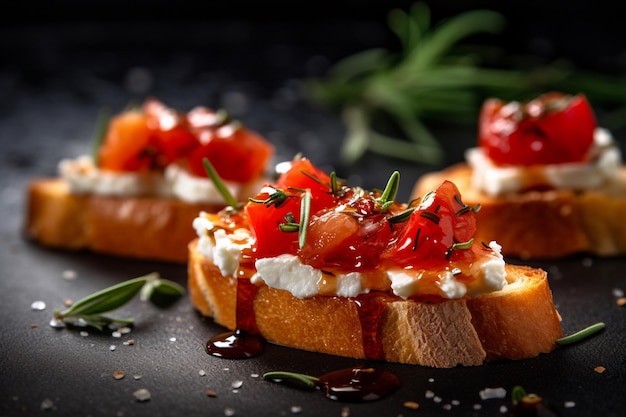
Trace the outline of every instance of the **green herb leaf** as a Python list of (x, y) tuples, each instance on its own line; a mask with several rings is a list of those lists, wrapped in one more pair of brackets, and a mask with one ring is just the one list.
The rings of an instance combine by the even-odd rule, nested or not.
[(310, 190), (306, 190), (302, 196), (301, 202), (300, 221), (300, 226), (298, 232), (298, 241), (300, 249), (304, 247), (306, 243), (306, 238), (308, 230), (308, 226), (310, 218), (311, 205), (311, 201), (312, 197)]
[(525, 390), (522, 386), (516, 385), (518, 386), (514, 386), (511, 392), (511, 398), (513, 405), (517, 405), (527, 394)]
[(381, 211), (384, 212), (387, 210), (388, 206), (394, 203), (399, 188), (400, 174), (398, 171), (394, 171), (390, 177), (387, 183), (385, 188), (380, 197), (376, 200), (381, 206)]
[(230, 192), (224, 182), (208, 159), (204, 157), (202, 161), (207, 174), (212, 181), (218, 191), (222, 196), (226, 203), (233, 209), (238, 210), (242, 207), (242, 204), (236, 200), (234, 196)]
[(116, 310), (128, 303), (140, 293), (145, 300), (153, 301), (151, 296), (155, 293), (165, 294), (169, 296), (179, 296), (185, 293), (184, 288), (175, 282), (160, 278), (158, 273), (153, 273), (125, 281), (94, 293), (78, 301), (66, 310), (60, 311), (56, 308), (53, 314), (56, 322), (79, 326), (91, 326), (102, 330), (103, 327), (113, 323), (124, 324), (129, 324), (133, 322), (132, 318), (122, 319), (110, 318), (102, 314)]
[(107, 133), (108, 127), (110, 120), (110, 112), (107, 108), (103, 108), (100, 112), (97, 120), (96, 127), (92, 141), (91, 155), (93, 163), (97, 168), (99, 165), (99, 151), (102, 146)]
[(263, 379), (273, 381), (285, 381), (295, 382), (307, 388), (314, 389), (319, 382), (319, 378), (311, 376), (304, 374), (282, 371), (274, 371), (263, 374)]

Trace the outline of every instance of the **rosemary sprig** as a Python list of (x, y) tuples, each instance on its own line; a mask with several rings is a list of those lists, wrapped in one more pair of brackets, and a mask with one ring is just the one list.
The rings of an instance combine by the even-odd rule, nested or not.
[(103, 314), (116, 310), (129, 302), (139, 293), (142, 301), (153, 301), (156, 294), (172, 297), (179, 297), (185, 293), (185, 289), (175, 282), (161, 278), (158, 273), (154, 272), (149, 274), (125, 281), (94, 293), (78, 301), (66, 310), (61, 311), (56, 308), (53, 312), (53, 321), (51, 322), (55, 327), (64, 325), (89, 326), (102, 330), (106, 326), (113, 324), (120, 324), (127, 325), (133, 322), (132, 318), (117, 319), (106, 316)]
[(103, 108), (99, 113), (94, 134), (92, 141), (91, 154), (93, 163), (97, 168), (99, 165), (99, 151), (103, 144), (106, 136), (110, 119), (110, 112), (107, 108)]
[(390, 205), (394, 203), (399, 187), (400, 175), (398, 171), (394, 171), (390, 177), (387, 183), (385, 188), (380, 197), (376, 200), (381, 208), (381, 212), (385, 212)]
[(204, 157), (202, 161), (207, 174), (212, 181), (218, 191), (222, 196), (228, 205), (230, 207), (235, 210), (239, 210), (243, 205), (242, 203), (237, 201), (233, 195), (229, 191), (224, 182), (208, 159)]
[(602, 322), (598, 322), (570, 335), (561, 338), (556, 340), (557, 345), (567, 345), (576, 343), (581, 341), (603, 330), (607, 326)]
[(477, 47), (466, 42), (474, 35), (485, 34), (497, 36), (507, 24), (504, 16), (492, 10), (470, 10), (435, 23), (431, 21), (430, 8), (423, 2), (416, 2), (406, 11), (399, 9), (390, 10), (387, 21), (389, 29), (400, 39), (401, 51), (394, 51), (378, 48), (362, 51), (337, 62), (324, 77), (309, 80), (306, 91), (311, 102), (338, 112), (346, 128), (346, 134), (341, 152), (342, 161), (348, 165), (357, 162), (367, 151), (387, 157), (397, 158), (419, 163), (436, 164), (443, 162), (444, 147), (431, 131), (429, 122), (440, 121), (472, 126), (476, 125), (481, 102), (488, 97), (498, 97), (508, 100), (524, 100), (549, 90), (553, 90), (575, 93), (584, 92), (595, 105), (603, 104), (618, 107), (606, 117), (608, 127), (618, 128), (626, 125), (626, 78), (580, 71), (562, 59), (545, 64), (536, 59), (525, 61), (532, 64), (524, 67), (511, 67), (509, 62), (519, 62), (503, 52), (501, 62), (490, 62), (488, 52), (493, 51), (497, 46)]
[(281, 381), (285, 380), (288, 381), (295, 382), (307, 388), (315, 389), (319, 383), (319, 378), (312, 376), (304, 374), (284, 371), (274, 371), (263, 374), (263, 379), (271, 381)]
[(301, 249), (305, 246), (309, 223), (311, 211), (311, 202), (312, 196), (310, 190), (306, 189), (301, 199), (300, 218), (300, 226), (298, 232), (298, 238), (299, 248)]

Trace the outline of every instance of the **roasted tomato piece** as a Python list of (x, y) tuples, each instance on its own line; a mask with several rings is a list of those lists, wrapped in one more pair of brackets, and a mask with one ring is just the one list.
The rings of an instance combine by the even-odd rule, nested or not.
[(280, 225), (291, 222), (296, 223), (300, 221), (301, 204), (304, 190), (309, 190), (311, 194), (310, 212), (312, 216), (319, 211), (335, 205), (336, 199), (332, 193), (329, 181), (330, 177), (311, 163), (308, 159), (302, 158), (292, 162), (289, 167), (278, 179), (275, 185), (267, 186), (254, 198), (247, 204), (246, 209), (256, 238), (255, 251), (255, 257), (260, 258), (277, 256), (283, 253), (296, 254), (299, 248), (298, 239), (298, 232), (281, 230)]
[(189, 166), (191, 173), (197, 176), (207, 176), (202, 160), (205, 158), (209, 159), (219, 175), (225, 180), (242, 183), (248, 182), (262, 176), (274, 152), (273, 146), (259, 134), (247, 128), (239, 122), (225, 119), (218, 113), (203, 107), (191, 111), (188, 116), (192, 129), (199, 139), (200, 145), (188, 157)]
[(362, 215), (355, 211), (338, 211), (332, 208), (324, 212), (316, 214), (311, 220), (308, 227), (306, 244), (298, 254), (302, 262), (319, 269), (360, 270), (377, 268), (380, 263), (380, 255), (385, 249), (392, 235), (392, 231), (384, 214), (376, 214)]
[(145, 115), (139, 111), (127, 111), (111, 119), (102, 145), (99, 150), (98, 160), (99, 166), (103, 169), (115, 171), (135, 171), (152, 169), (157, 163), (156, 159), (157, 149), (153, 137), (148, 127)]
[(476, 225), (475, 221), (474, 210), (462, 202), (458, 189), (452, 182), (446, 180), (436, 189), (424, 197), (421, 203), (413, 212), (408, 221), (394, 226), (400, 230), (397, 238), (382, 257), (399, 266), (414, 266), (424, 262), (438, 262), (459, 259), (469, 253), (463, 250), (471, 247)]
[(152, 133), (154, 143), (164, 164), (169, 164), (180, 160), (198, 146), (199, 142), (197, 138), (191, 131), (185, 114), (167, 106), (155, 99), (149, 99), (144, 102), (143, 109), (147, 122), (148, 127)]
[(553, 164), (584, 161), (588, 155), (594, 139), (594, 132), (597, 126), (597, 122), (591, 106), (585, 96), (581, 94), (572, 96), (557, 92), (542, 95), (527, 103), (507, 102), (497, 99), (487, 99), (483, 105), (479, 118), (478, 144), (495, 164), (504, 165), (519, 165), (523, 166)]
[(161, 170), (169, 164), (180, 159), (198, 145), (198, 141), (188, 129), (185, 123), (185, 117), (154, 99), (147, 99), (141, 109), (128, 110), (112, 118), (108, 126), (105, 138), (99, 152), (99, 166), (103, 169), (119, 171)]

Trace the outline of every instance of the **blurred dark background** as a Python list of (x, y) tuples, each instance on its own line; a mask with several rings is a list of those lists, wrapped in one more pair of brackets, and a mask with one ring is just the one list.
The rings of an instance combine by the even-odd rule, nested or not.
[[(279, 159), (303, 151), (325, 167), (342, 170), (336, 155), (345, 131), (336, 113), (313, 106), (302, 93), (302, 80), (323, 76), (334, 63), (349, 55), (378, 46), (397, 51), (401, 45), (387, 25), (387, 13), (396, 7), (408, 11), (413, 1), (338, 1), (334, 2), (256, 1), (199, 2), (185, 1), (123, 1), (91, 2), (65, 0), (17, 4), (0, 14), (0, 136), (5, 164), (36, 166), (38, 173), (54, 174), (55, 159), (87, 149), (99, 109), (107, 107), (117, 112), (130, 102), (154, 95), (172, 106), (186, 111), (196, 105), (225, 108), (277, 144)], [(560, 58), (581, 69), (609, 76), (626, 75), (626, 26), (622, 21), (626, 7), (622, 2), (596, 1), (465, 1), (439, 0), (424, 2), (430, 7), (433, 22), (439, 22), (469, 9), (490, 9), (500, 12), (506, 19), (506, 26), (501, 34), (478, 37), (472, 41), (499, 46), (509, 55), (525, 61), (526, 57), (549, 63)], [(475, 140), (470, 126), (459, 140), (449, 140), (447, 164), (461, 158), (463, 148)], [(370, 155), (359, 167), (367, 173), (393, 165), (408, 165), (403, 161), (381, 162), (379, 157)], [(47, 163), (36, 160), (22, 142), (37, 141), (40, 150), (51, 153)], [(348, 176), (354, 173), (346, 167), (342, 172)]]

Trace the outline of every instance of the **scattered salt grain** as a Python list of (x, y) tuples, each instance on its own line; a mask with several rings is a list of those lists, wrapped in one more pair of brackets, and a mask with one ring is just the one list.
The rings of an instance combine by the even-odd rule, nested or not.
[(623, 297), (625, 295), (623, 290), (619, 288), (614, 288), (612, 291), (613, 296), (616, 297)]
[(229, 407), (228, 407), (224, 409), (224, 415), (228, 417), (236, 415), (235, 414), (235, 410), (233, 408)]
[(142, 376), (140, 375), (134, 375), (133, 378), (134, 380), (138, 380), (142, 378)]
[(456, 406), (460, 405), (460, 401), (458, 400), (452, 400), (451, 403), (453, 406)]
[(238, 380), (231, 382), (231, 386), (233, 389), (237, 389), (242, 387), (244, 381)]
[(123, 345), (130, 346), (134, 345), (135, 343), (134, 339), (130, 339), (128, 340), (123, 342)]
[(44, 310), (46, 307), (46, 303), (43, 301), (34, 301), (31, 305), (31, 309), (33, 310), (40, 311)]
[(480, 397), (482, 400), (493, 399), (501, 399), (505, 397), (506, 395), (506, 391), (503, 387), (500, 387), (496, 388), (486, 388), (480, 391), (479, 393)]
[(116, 331), (112, 333), (112, 337), (116, 338), (120, 338), (122, 336), (120, 332)]
[(425, 398), (431, 399), (435, 397), (435, 395), (433, 391), (429, 390), (428, 389), (425, 393)]
[(253, 373), (249, 376), (253, 378), (258, 378), (260, 375), (257, 373)]
[(169, 340), (171, 342), (175, 342), (176, 341), (176, 337), (170, 337)]
[(474, 404), (473, 407), (474, 410), (478, 410), (482, 409), (482, 405), (480, 404)]
[(302, 412), (302, 407), (300, 406), (291, 406), (290, 408), (290, 412), (293, 414), (298, 414)]
[(118, 332), (122, 334), (127, 334), (131, 332), (131, 328), (127, 326), (122, 326), (117, 329)]
[(44, 399), (41, 404), (40, 406), (41, 410), (50, 410), (54, 408), (54, 404), (52, 400), (50, 399)]
[(137, 401), (142, 402), (149, 401), (151, 397), (150, 393), (147, 389), (143, 388), (142, 389), (136, 390), (133, 394)]
[(435, 381), (434, 378), (430, 378), (429, 377), (428, 382), (433, 383)]
[(206, 376), (206, 371), (204, 370), (199, 370), (199, 375), (202, 377)]
[(582, 265), (585, 267), (591, 267), (593, 263), (593, 260), (591, 258), (587, 257), (586, 257), (582, 259)]
[(567, 408), (572, 408), (576, 406), (576, 403), (573, 401), (565, 401), (564, 403), (564, 407)]
[(89, 333), (86, 331), (81, 331), (79, 332), (80, 336), (85, 337), (89, 336)]
[(110, 351), (115, 351), (116, 349), (116, 345), (110, 345), (109, 348)]
[(442, 402), (442, 398), (438, 396), (434, 396), (436, 397), (433, 397), (433, 401), (436, 403), (440, 403)]
[(349, 417), (351, 413), (349, 408), (347, 407), (343, 407), (341, 410), (341, 412), (340, 416), (343, 417)]
[(499, 408), (500, 413), (505, 414), (509, 411), (508, 410), (507, 406), (503, 405), (502, 404)]
[(448, 403), (447, 403), (443, 405), (442, 404), (442, 408), (445, 410), (450, 410), (452, 409), (452, 405)]

